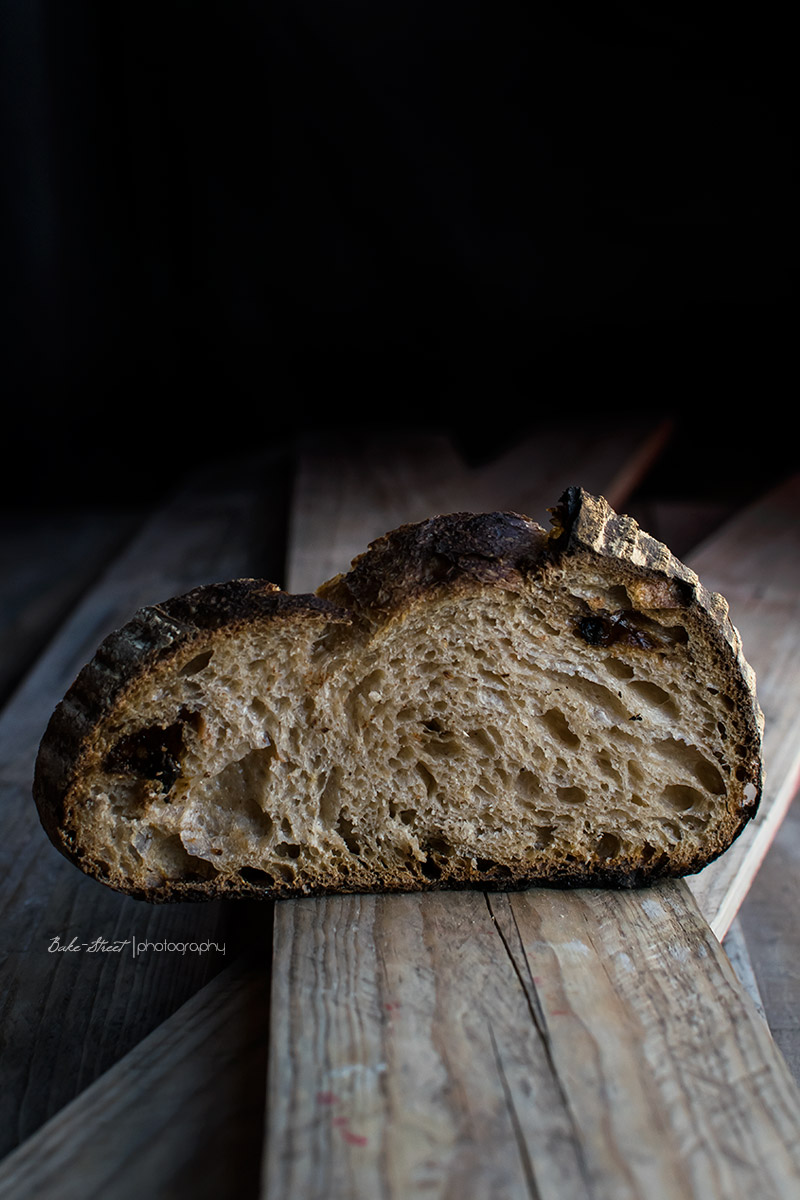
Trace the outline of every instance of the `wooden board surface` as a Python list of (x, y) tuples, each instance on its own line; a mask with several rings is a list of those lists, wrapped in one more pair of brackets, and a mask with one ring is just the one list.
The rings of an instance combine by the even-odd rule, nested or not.
[[(37, 611), (14, 598), (13, 611), (24, 615), (24, 640), (11, 671), (16, 675), (45, 647), (0, 715), (0, 789), (2, 793), (2, 1012), (3, 1130), (0, 1195), (119, 1196), (255, 1196), (258, 1186), (268, 1031), (264, 1019), (271, 911), (259, 906), (177, 906), (155, 910), (114, 894), (75, 872), (46, 843), (30, 806), (30, 774), (35, 747), (50, 710), (103, 633), (126, 618), (137, 604), (156, 600), (198, 583), (252, 572), (286, 583), (283, 555), (290, 460), (268, 454), (226, 467), (165, 501), (139, 529), (138, 514), (102, 515), (96, 529), (86, 528), (82, 515), (71, 545), (59, 545), (51, 561), (66, 563), (63, 584), (48, 583), (48, 596)], [(782, 875), (756, 881), (762, 898), (749, 927), (764, 969), (757, 982), (769, 984), (764, 1006), (791, 1056), (799, 1042), (796, 981), (782, 948), (794, 945), (784, 906), (795, 911), (800, 848), (791, 819), (783, 824), (775, 847)], [(137, 959), (86, 956), (70, 961), (45, 949), (52, 932), (124, 938), (132, 929), (154, 940), (218, 939), (227, 953), (190, 959), (165, 955)], [(527, 509), (526, 489), (537, 470), (550, 473), (545, 505), (553, 503), (560, 485), (577, 481), (569, 468), (570, 432), (545, 444), (511, 448), (504, 458), (481, 469), (485, 497), (497, 496), (496, 480), (515, 480), (515, 508)], [(622, 496), (645, 474), (663, 442), (664, 428), (636, 431), (628, 464), (611, 471)], [(601, 462), (613, 437), (597, 442), (606, 450), (591, 457), (591, 437), (580, 443), (585, 461)], [(63, 519), (57, 529), (41, 528), (40, 544), (70, 535)], [(43, 561), (24, 564), (29, 579), (49, 579)], [(475, 474), (440, 440), (467, 485)], [(115, 1137), (98, 1138), (104, 1112), (114, 1121)], [(746, 980), (751, 972), (746, 947), (736, 968)]]
[(632, 893), (531, 891), (515, 894), (353, 897), (280, 903), (276, 915), (271, 1060), (264, 1195), (272, 1200), (436, 1196), (632, 1200), (795, 1198), (800, 1186), (800, 1095), (760, 1018), (682, 883)]
[[(297, 1195), (342, 1198), (428, 1194), (578, 1197), (601, 1196), (750, 1196), (757, 1179), (764, 1195), (791, 1196), (800, 1188), (800, 1096), (763, 1022), (682, 881), (640, 894), (528, 892), (516, 897), (474, 895), (336, 898), (280, 903), (275, 913), (272, 1017), (263, 1194), (271, 1200)], [(340, 571), (374, 533), (425, 512), (469, 506), (469, 481), (458, 475), (452, 498), (442, 488), (452, 472), (431, 453), (406, 493), (404, 447), (382, 454), (360, 445), (353, 461), (338, 448), (314, 452), (313, 465), (299, 475), (289, 574), (292, 591), (311, 587), (307, 568), (325, 554), (329, 571)], [(505, 466), (489, 499), (484, 476), (473, 481), (483, 507), (510, 508), (521, 477)], [(755, 861), (744, 857), (720, 888), (743, 897)], [(534, 515), (559, 497), (542, 495), (528, 476), (526, 510)], [(368, 465), (386, 458), (392, 489), (377, 488)], [(725, 1128), (749, 1127), (748, 1147)], [(498, 966), (498, 935), (513, 965)], [(657, 1051), (649, 1051), (648, 1029), (661, 1031)], [(603, 469), (619, 472), (622, 464), (601, 460)], [(611, 479), (600, 480), (594, 490), (610, 491)], [(313, 497), (303, 493), (313, 478)]]

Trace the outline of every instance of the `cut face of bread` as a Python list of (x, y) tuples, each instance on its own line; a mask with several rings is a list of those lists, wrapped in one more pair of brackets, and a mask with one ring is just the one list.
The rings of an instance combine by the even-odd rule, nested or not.
[(206, 587), (142, 612), (104, 643), (55, 712), (40, 748), (33, 793), (53, 843), (83, 869), (117, 889), (152, 900), (470, 886), (635, 886), (665, 875), (694, 873), (725, 850), (755, 812), (761, 789), (761, 712), (728, 607), (663, 547), (597, 499), (575, 488), (563, 496), (549, 532), (518, 514), (458, 514), (436, 518), (389, 533), (314, 596), (289, 596), (273, 585), (247, 579)]

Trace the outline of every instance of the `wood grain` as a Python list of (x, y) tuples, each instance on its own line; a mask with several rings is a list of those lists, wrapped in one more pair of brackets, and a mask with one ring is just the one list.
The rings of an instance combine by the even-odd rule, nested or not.
[(766, 1029), (682, 884), (672, 883), (640, 893), (534, 891), (512, 895), (469, 893), (285, 902), (279, 906), (273, 992), (275, 1064), (270, 1076), (264, 1194), (270, 1200), (442, 1196), (592, 1200), (794, 1197), (800, 1184), (800, 1096)]
[(263, 1125), (266, 1034), (263, 1016), (268, 1004), (268, 960), (265, 952), (246, 954), (206, 985), (96, 1081), (71, 1100), (0, 1164), (0, 1198), (14, 1200), (26, 1197), (56, 1197), (61, 1200), (139, 1200), (143, 1195), (160, 1198), (191, 1196), (215, 1198), (254, 1195), (258, 1186), (258, 1146)]

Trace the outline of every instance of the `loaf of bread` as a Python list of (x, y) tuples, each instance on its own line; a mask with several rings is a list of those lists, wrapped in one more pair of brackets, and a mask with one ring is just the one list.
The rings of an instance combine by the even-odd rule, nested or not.
[(517, 513), (450, 514), (399, 528), (374, 542), (349, 570), (310, 595), (290, 595), (269, 582), (245, 579), (210, 585), (142, 610), (103, 643), (54, 711), (35, 764), (34, 795), (44, 827), (55, 845), (83, 870), (112, 887), (150, 901), (477, 886), (639, 886), (664, 876), (695, 873), (727, 849), (756, 811), (761, 792), (761, 715), (750, 670), (725, 602), (630, 518), (616, 514), (604, 500), (570, 488), (553, 511), (549, 531)]

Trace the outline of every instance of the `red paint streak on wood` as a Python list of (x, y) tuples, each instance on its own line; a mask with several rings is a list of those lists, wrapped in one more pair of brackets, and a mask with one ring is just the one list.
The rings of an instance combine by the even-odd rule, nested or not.
[(317, 1092), (317, 1103), (328, 1105), (338, 1103), (338, 1096), (331, 1092)]
[(362, 1135), (355, 1134), (348, 1130), (343, 1130), (343, 1136), (348, 1143), (356, 1145), (367, 1145), (367, 1137)]

